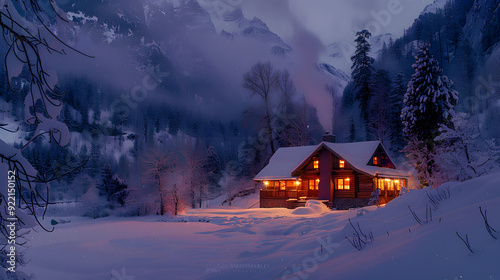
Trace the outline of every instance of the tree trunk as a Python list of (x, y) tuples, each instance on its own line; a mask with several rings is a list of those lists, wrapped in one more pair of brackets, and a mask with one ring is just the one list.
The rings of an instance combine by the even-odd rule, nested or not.
[(191, 185), (190, 196), (191, 201), (191, 205), (192, 209), (195, 209), (196, 208), (195, 193), (194, 187), (192, 183)]
[(271, 122), (271, 117), (269, 111), (269, 101), (267, 100), (265, 100), (266, 104), (266, 115), (267, 127), (268, 139), (269, 141), (272, 154), (276, 153), (275, 152), (275, 149), (273, 139), (273, 132)]
[(203, 207), (202, 206), (202, 198), (203, 192), (203, 188), (200, 184), (199, 192), (200, 190), (199, 197), (199, 208)]
[(160, 191), (160, 215), (163, 216), (164, 214), (164, 204), (163, 199), (163, 195)]
[(162, 185), (161, 178), (159, 170), (156, 175), (157, 176), (158, 184), (158, 189), (160, 197), (160, 213), (163, 217), (164, 213), (164, 201), (162, 189)]

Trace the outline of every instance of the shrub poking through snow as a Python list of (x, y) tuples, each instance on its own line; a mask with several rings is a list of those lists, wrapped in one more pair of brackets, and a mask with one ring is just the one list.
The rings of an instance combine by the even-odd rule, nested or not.
[(488, 222), (487, 217), (487, 210), (484, 210), (484, 214), (481, 207), (479, 207), (479, 209), (481, 213), (483, 220), (484, 220), (486, 229), (489, 234), (495, 239), (497, 239), (497, 237), (493, 235), (493, 232), (497, 233), (496, 232), (496, 230), (491, 227)]
[(442, 201), (446, 199), (449, 199), (451, 195), (450, 190), (448, 185), (445, 190), (441, 191), (440, 190), (439, 188), (435, 190), (436, 194), (431, 194), (433, 193), (426, 192), (427, 198), (428, 196), (429, 201), (434, 209), (435, 212), (437, 210), (440, 203)]
[(465, 234), (465, 241), (464, 239), (458, 232), (458, 230), (456, 233), (457, 235), (463, 242), (467, 247), (470, 252), (473, 253), (474, 253), (472, 249), (471, 248), (468, 238), (468, 234)]
[(363, 250), (363, 245), (366, 245), (369, 238), (371, 243), (374, 241), (374, 237), (372, 232), (371, 232), (367, 235), (363, 233), (360, 227), (360, 223), (357, 223), (357, 230), (352, 223), (351, 219), (349, 217), (348, 221), (354, 231), (352, 239), (351, 239), (346, 236), (345, 237), (350, 243), (351, 245), (359, 251), (361, 251), (362, 248)]
[(421, 220), (415, 212), (415, 210), (414, 212), (408, 204), (408, 208), (415, 220), (421, 225), (422, 225), (422, 221)]

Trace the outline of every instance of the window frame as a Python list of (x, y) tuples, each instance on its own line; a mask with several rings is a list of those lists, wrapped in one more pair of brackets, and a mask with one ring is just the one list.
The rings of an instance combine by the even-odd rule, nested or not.
[(336, 187), (337, 190), (348, 190), (352, 189), (349, 187), (351, 186), (350, 182), (350, 178), (348, 177), (346, 178), (337, 178)]
[(313, 168), (315, 169), (319, 169), (319, 159), (315, 158), (314, 160), (313, 158)]
[[(319, 179), (309, 179), (308, 182), (308, 190), (318, 190), (319, 183)], [(312, 181), (312, 185), (311, 183)]]

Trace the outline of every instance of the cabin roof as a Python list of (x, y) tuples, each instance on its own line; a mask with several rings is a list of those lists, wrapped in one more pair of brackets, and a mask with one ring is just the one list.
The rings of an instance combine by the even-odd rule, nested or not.
[(379, 145), (383, 147), (379, 141), (365, 141), (367, 142), (339, 143), (323, 142), (317, 145), (309, 146), (281, 148), (271, 157), (268, 165), (258, 173), (254, 180), (278, 180), (297, 179), (292, 174), (299, 170), (313, 155), (323, 148), (327, 149), (350, 164), (355, 170), (372, 176), (387, 177), (409, 177), (409, 172), (401, 170), (368, 165), (370, 159), (377, 149)]
[(292, 176), (292, 172), (303, 160), (308, 158), (311, 153), (317, 148), (317, 144), (313, 146), (305, 146), (295, 147), (279, 148), (271, 158), (269, 162), (256, 176), (253, 180), (285, 180), (296, 179), (297, 177)]

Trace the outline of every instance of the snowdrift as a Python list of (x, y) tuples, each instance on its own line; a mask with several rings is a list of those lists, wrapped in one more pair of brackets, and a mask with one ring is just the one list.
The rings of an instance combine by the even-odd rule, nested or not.
[[(368, 279), (378, 275), (386, 279), (500, 279), (500, 269), (497, 264), (500, 259), (500, 174), (494, 174), (461, 183), (447, 183), (436, 189), (428, 188), (412, 191), (392, 201), (382, 208), (369, 209), (373, 211), (357, 210), (339, 231), (329, 225), (338, 225), (337, 217), (329, 213), (325, 215), (316, 231), (310, 233), (310, 238), (298, 238), (287, 245), (282, 251), (267, 257), (263, 261), (272, 261), (277, 258), (286, 258), (283, 262), (285, 269), (279, 269), (261, 278), (302, 279), (307, 275), (314, 279), (330, 279), (334, 275), (336, 279)], [(490, 234), (484, 218), (485, 213), (489, 226), (498, 231)], [(316, 253), (320, 247), (324, 254)]]
[(298, 207), (291, 212), (291, 214), (298, 215), (310, 215), (319, 214), (330, 211), (330, 209), (323, 203), (319, 201), (313, 200), (309, 200), (308, 202), (307, 200), (305, 207)]

